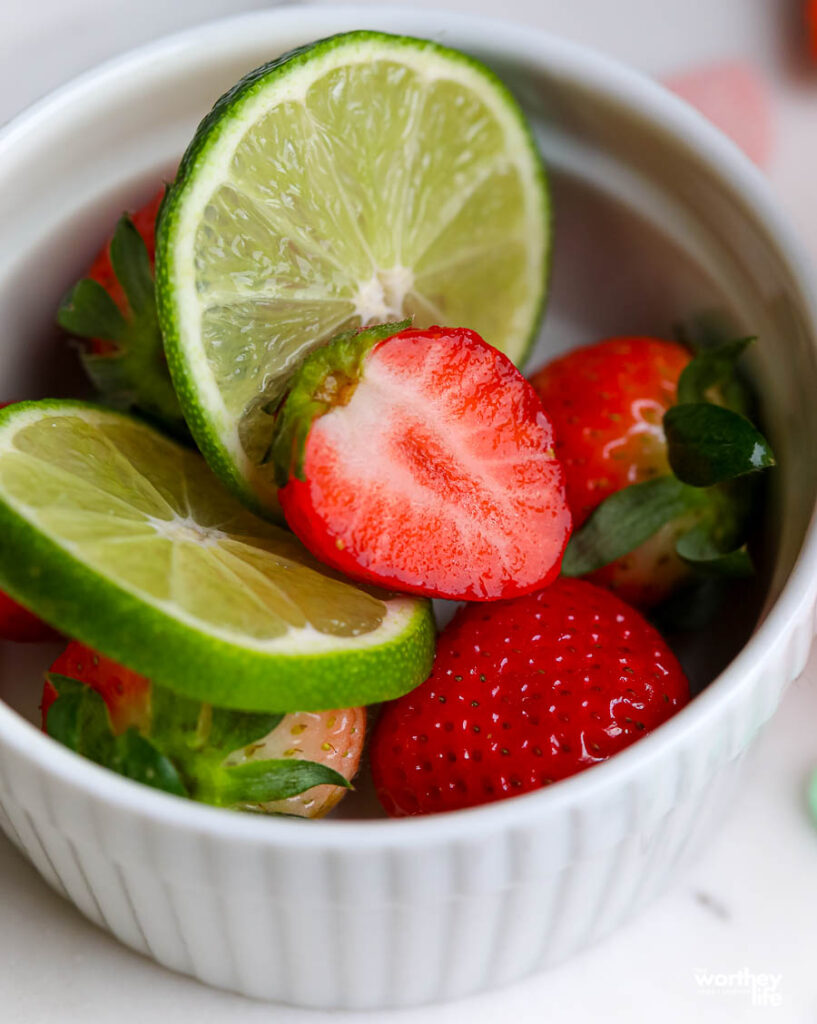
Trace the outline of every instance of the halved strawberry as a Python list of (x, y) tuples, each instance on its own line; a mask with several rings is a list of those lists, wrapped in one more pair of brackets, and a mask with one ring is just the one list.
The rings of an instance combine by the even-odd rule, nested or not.
[(83, 365), (102, 398), (113, 405), (136, 409), (159, 421), (174, 433), (183, 433), (185, 429), (181, 411), (169, 376), (157, 314), (153, 274), (155, 247), (155, 223), (164, 193), (164, 188), (132, 216), (123, 213), (112, 237), (95, 258), (86, 278), (79, 281), (64, 298), (57, 315), (58, 324), (72, 334), (88, 341), (87, 351), (82, 352)]
[(230, 711), (182, 698), (74, 640), (54, 662), (45, 681), (41, 705), (43, 730), (69, 747), (120, 774), (168, 792), (215, 804), (312, 818), (324, 815), (342, 798), (358, 769), (365, 737), (366, 713), (363, 707), (315, 713), (257, 714)]
[(356, 579), (408, 592), (456, 599), (492, 600), (540, 589), (556, 577), (570, 528), (562, 471), (554, 456), (551, 424), (533, 389), (508, 359), (470, 330), (433, 327), (426, 330), (405, 329), (406, 324), (390, 324), (340, 336), (310, 355), (300, 369), (279, 416), (273, 448), (281, 505), (291, 529), (318, 558)]

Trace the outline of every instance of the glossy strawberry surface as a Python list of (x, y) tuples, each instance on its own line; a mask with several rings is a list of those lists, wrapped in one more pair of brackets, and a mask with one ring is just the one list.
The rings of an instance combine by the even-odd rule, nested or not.
[(666, 721), (689, 700), (689, 685), (679, 663), (659, 634), (638, 612), (607, 591), (584, 581), (561, 579), (544, 590), (512, 601), (463, 607), (440, 636), (433, 673), (423, 686), (384, 707), (371, 744), (371, 766), (378, 796), (389, 816), (405, 816), (465, 808), (534, 790), (574, 774), (610, 757)]
[[(678, 379), (692, 357), (686, 346), (660, 339), (638, 336), (612, 338), (575, 350), (550, 362), (530, 378), (554, 426), (556, 454), (564, 468), (568, 499), (576, 530), (599, 504), (616, 491), (670, 472), (662, 420), (666, 410), (676, 403)], [(663, 600), (689, 572), (673, 550), (679, 527), (671, 524), (642, 547), (596, 573), (592, 579), (617, 591), (624, 599), (646, 608)]]
[[(329, 396), (323, 413), (290, 429), (295, 437), (307, 436), (279, 496), (290, 527), (317, 557), (353, 578), (423, 595), (474, 600), (493, 600), (537, 590), (555, 578), (571, 528), (561, 468), (554, 456), (551, 423), (532, 387), (507, 358), (471, 330), (434, 327), (427, 330), (403, 330), (367, 350), (352, 381), (328, 372), (307, 397)], [(348, 336), (339, 340), (346, 351), (358, 341)], [(330, 349), (314, 357), (325, 362), (332, 357)]]

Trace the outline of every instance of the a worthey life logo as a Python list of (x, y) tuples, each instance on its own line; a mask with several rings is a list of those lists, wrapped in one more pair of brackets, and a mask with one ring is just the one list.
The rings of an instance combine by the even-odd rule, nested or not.
[(774, 1008), (782, 1006), (783, 998), (781, 989), (782, 973), (757, 972), (746, 967), (728, 973), (699, 968), (694, 971), (695, 982), (701, 992), (707, 994), (733, 995), (748, 999), (753, 1006)]

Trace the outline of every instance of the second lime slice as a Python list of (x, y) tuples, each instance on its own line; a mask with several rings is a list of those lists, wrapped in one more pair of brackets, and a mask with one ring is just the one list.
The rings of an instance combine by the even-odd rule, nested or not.
[(332, 37), (296, 51), (251, 73), (218, 102), (197, 132), (163, 208), (158, 228), (157, 275), (160, 314), (173, 378), (194, 437), (213, 468), (250, 506), (276, 514), (275, 484), (267, 459), (275, 409), (293, 371), (308, 351), (342, 330), (412, 316), (419, 328), (436, 323), (470, 327), (520, 363), (536, 331), (545, 293), (549, 240), (549, 203), (543, 167), (524, 117), (512, 94), (488, 68), (463, 54), (425, 40), (361, 31)]
[(224, 490), (199, 456), (128, 416), (74, 401), (18, 402), (0, 413), (0, 586), (52, 625), (177, 692), (221, 706), (254, 711), (315, 710), (355, 706), (394, 697), (416, 686), (428, 675), (433, 657), (434, 628), (429, 603), (358, 588), (318, 564), (291, 534), (251, 514)]

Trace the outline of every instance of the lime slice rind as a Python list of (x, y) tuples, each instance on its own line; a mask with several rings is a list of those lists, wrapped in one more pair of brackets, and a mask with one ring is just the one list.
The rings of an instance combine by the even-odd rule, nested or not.
[[(549, 260), (549, 201), (544, 168), (525, 118), (510, 91), (493, 72), (469, 56), (428, 41), (373, 32), (354, 32), (318, 41), (255, 70), (221, 99), (199, 127), (160, 214), (157, 238), (157, 291), (170, 368), (193, 435), (212, 468), (255, 512), (278, 517), (276, 490), (264, 457), (272, 424), (263, 409), (275, 406), (289, 376), (309, 349), (347, 328), (414, 315), (419, 327), (435, 322), (472, 327), (521, 364), (536, 336), (545, 299)], [(390, 124), (404, 133), (379, 145), (371, 139), (387, 134)], [(368, 116), (387, 130), (367, 133)], [(463, 143), (455, 136), (462, 121)]]
[[(0, 412), (0, 586), (58, 629), (180, 693), (216, 704), (252, 711), (315, 710), (359, 705), (397, 696), (418, 684), (428, 673), (433, 656), (434, 628), (429, 604), (402, 597), (377, 598), (326, 574), (304, 553), (307, 568), (294, 559), (300, 547), (289, 535), (255, 519), (238, 506), (237, 524), (265, 534), (257, 548), (245, 533), (219, 540), (219, 529), (175, 516), (157, 519), (142, 509), (138, 513), (154, 530), (153, 538), (130, 536), (137, 521), (124, 519), (125, 531), (116, 536), (119, 520), (92, 509), (94, 523), (107, 519), (107, 534), (66, 530), (64, 524), (83, 520), (80, 496), (85, 482), (62, 504), (57, 492), (43, 503), (35, 475), (48, 460), (37, 460), (28, 444), (23, 463), (14, 440), (45, 424), (56, 431), (68, 424), (132, 434), (148, 448), (156, 442), (183, 462), (199, 458), (123, 414), (75, 401), (21, 402)], [(167, 569), (150, 574), (159, 565), (181, 556), (192, 574), (209, 619), (196, 615), (167, 584)], [(252, 604), (257, 614), (248, 613), (250, 624), (269, 619), (276, 624), (265, 637), (218, 624), (219, 604), (240, 625), (241, 608)], [(274, 549), (281, 534), (280, 561), (293, 582), (276, 596), (276, 575), (269, 570), (269, 547)], [(352, 622), (369, 626), (368, 631), (332, 630), (348, 602), (354, 604)], [(205, 546), (178, 531), (208, 531)], [(68, 473), (59, 480), (65, 494), (72, 491)], [(212, 573), (214, 559), (228, 570)], [(109, 486), (115, 491), (120, 482), (112, 474)], [(171, 544), (166, 535), (174, 529), (177, 539)], [(198, 480), (201, 501), (206, 484)], [(225, 495), (225, 508), (236, 503)]]

